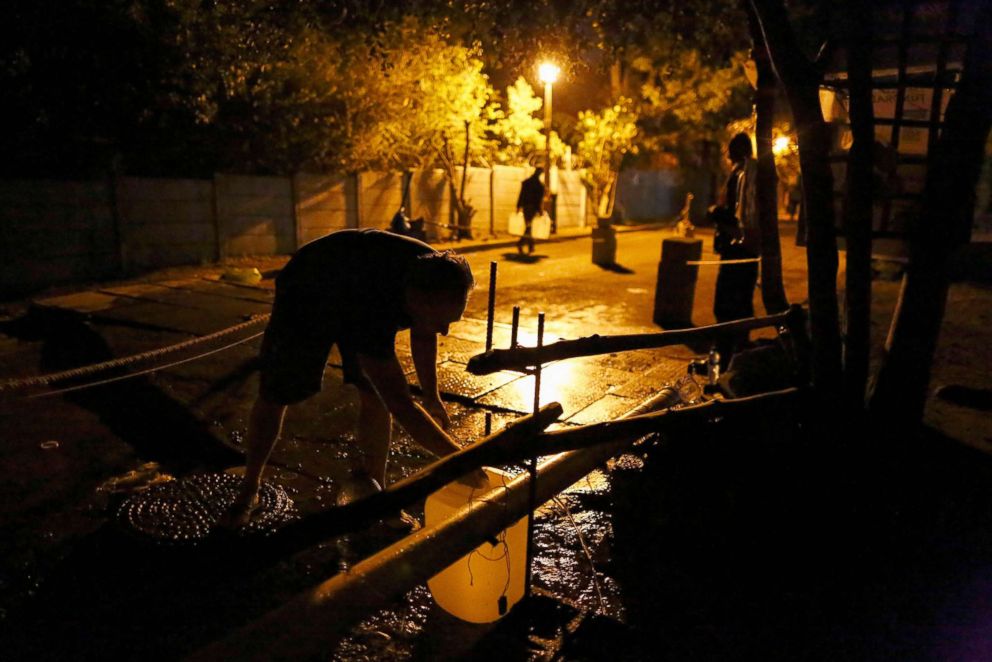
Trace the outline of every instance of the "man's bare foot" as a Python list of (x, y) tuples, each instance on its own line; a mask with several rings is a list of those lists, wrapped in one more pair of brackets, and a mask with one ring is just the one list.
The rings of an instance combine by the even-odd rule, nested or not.
[(241, 528), (249, 524), (253, 515), (257, 512), (261, 505), (257, 492), (250, 499), (242, 497), (236, 499), (218, 521), (218, 526), (223, 528), (232, 530)]
[(347, 478), (342, 482), (341, 487), (336, 500), (338, 506), (346, 505), (352, 502), (357, 501), (382, 491), (382, 488), (378, 481), (365, 472), (355, 471)]

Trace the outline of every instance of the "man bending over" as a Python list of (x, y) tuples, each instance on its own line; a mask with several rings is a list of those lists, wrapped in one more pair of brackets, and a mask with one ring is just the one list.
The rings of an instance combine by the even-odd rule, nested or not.
[[(272, 315), (262, 342), (260, 392), (251, 411), (247, 439), (247, 462), (243, 486), (226, 519), (228, 525), (239, 526), (248, 522), (257, 505), (262, 472), (279, 435), (287, 407), (320, 392), (325, 363), (335, 342), (343, 359), (344, 381), (357, 387), (360, 399), (356, 438), (364, 451), (364, 463), (354, 478), (375, 491), (384, 487), (393, 416), (418, 444), (441, 457), (461, 448), (445, 431), (451, 422), (437, 390), (437, 333), (447, 334), (449, 325), (462, 317), (474, 280), (466, 260), (450, 252), (438, 252), (423, 242), (378, 230), (340, 230), (303, 246), (278, 275)], [(423, 395), (422, 405), (413, 400), (394, 348), (396, 331), (408, 328), (414, 365)]]

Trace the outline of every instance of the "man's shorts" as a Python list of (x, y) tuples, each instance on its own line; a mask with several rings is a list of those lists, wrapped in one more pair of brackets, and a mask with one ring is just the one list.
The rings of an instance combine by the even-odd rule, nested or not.
[(263, 399), (276, 404), (291, 405), (302, 401), (321, 391), (323, 375), (331, 349), (336, 342), (342, 356), (344, 382), (372, 392), (372, 386), (360, 368), (356, 351), (335, 332), (333, 321), (324, 314), (306, 310), (302, 305), (281, 300), (277, 297), (272, 316), (264, 334), (260, 355), (260, 394)]

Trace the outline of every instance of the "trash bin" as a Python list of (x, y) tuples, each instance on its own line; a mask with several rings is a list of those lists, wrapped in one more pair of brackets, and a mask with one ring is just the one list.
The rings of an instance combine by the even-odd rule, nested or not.
[(616, 236), (616, 231), (612, 228), (612, 223), (610, 219), (597, 219), (597, 227), (592, 229), (592, 261), (594, 264), (607, 266), (616, 264), (616, 251), (617, 247)]
[(687, 262), (700, 260), (702, 253), (702, 238), (673, 237), (664, 239), (662, 243), (661, 258), (658, 269), (653, 317), (653, 321), (664, 328), (684, 328), (694, 326), (691, 319), (694, 303), (694, 296), (699, 266), (686, 264)]

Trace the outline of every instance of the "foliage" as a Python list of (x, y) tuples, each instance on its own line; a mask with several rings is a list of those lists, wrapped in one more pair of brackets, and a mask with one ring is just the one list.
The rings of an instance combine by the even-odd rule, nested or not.
[[(732, 2), (645, 0), (621, 5), (603, 0), (509, 2), (411, 0), (403, 4), (349, 0), (318, 3), (307, 0), (117, 0), (100, 4), (85, 0), (12, 0), (10, 36), (0, 47), (0, 80), (10, 94), (5, 142), (12, 157), (40, 151), (53, 163), (92, 159), (97, 151), (101, 169), (117, 153), (126, 171), (138, 174), (204, 174), (223, 169), (257, 172), (419, 167), (460, 163), (464, 157), (465, 122), (469, 121), (469, 158), (474, 163), (536, 161), (544, 151), (539, 99), (520, 77), (538, 53), (554, 55), (570, 79), (586, 81), (591, 108), (620, 95), (604, 79), (616, 63), (625, 73), (627, 96), (635, 100), (641, 120), (640, 145), (670, 149), (674, 138), (707, 129), (695, 111), (720, 114), (718, 94), (693, 91), (694, 80), (719, 88), (731, 52), (725, 44), (735, 32)], [(493, 79), (508, 87), (504, 110), (497, 105)], [(661, 64), (675, 62), (696, 63), (692, 72)], [(569, 119), (555, 117), (555, 128), (567, 134)], [(562, 154), (567, 146), (552, 136), (552, 153)]]
[(443, 33), (409, 16), (396, 23), (388, 23), (375, 41), (361, 40), (347, 46), (347, 55), (341, 61), (350, 63), (337, 71), (343, 91), (346, 165), (349, 169), (429, 167), (460, 159), (465, 147), (465, 123), (470, 124), (470, 160), (489, 159), (495, 147), (489, 133), (489, 125), (498, 118), (498, 109), (493, 100), (494, 93), (482, 68), (477, 46), (468, 47), (449, 43)]
[(535, 95), (532, 86), (522, 76), (506, 89), (506, 109), (495, 130), (500, 137), (501, 147), (498, 157), (501, 162), (511, 164), (529, 163), (537, 154), (542, 153), (545, 140), (543, 119), (533, 116), (543, 108), (543, 101)]
[(631, 100), (626, 98), (620, 98), (615, 105), (598, 112), (584, 111), (579, 114), (579, 125), (582, 137), (578, 145), (576, 156), (584, 170), (583, 179), (599, 217), (611, 217), (617, 179), (622, 159), (629, 152), (636, 152), (637, 148), (635, 141), (638, 131)]

